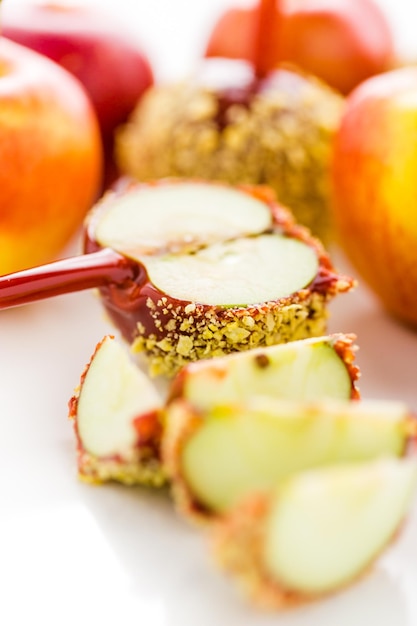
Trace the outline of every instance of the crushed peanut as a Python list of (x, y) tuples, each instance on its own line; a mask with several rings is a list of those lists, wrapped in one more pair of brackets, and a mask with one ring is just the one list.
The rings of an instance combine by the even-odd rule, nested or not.
[[(189, 321), (184, 307), (178, 306), (172, 308), (171, 312), (170, 329), (164, 338), (159, 341), (156, 334), (145, 334), (138, 325), (138, 335), (132, 346), (133, 352), (144, 352), (149, 365), (150, 375), (155, 376), (163, 375), (171, 378), (180, 368), (191, 361), (228, 354), (233, 351), (241, 351), (261, 346), (265, 346), (313, 336), (319, 336), (325, 333), (327, 320), (326, 297), (317, 293), (311, 293), (306, 291), (287, 298), (255, 306), (224, 309), (195, 304), (193, 324), (187, 326), (187, 334), (184, 334), (184, 315), (188, 325)], [(156, 326), (163, 312), (149, 305), (149, 313)]]

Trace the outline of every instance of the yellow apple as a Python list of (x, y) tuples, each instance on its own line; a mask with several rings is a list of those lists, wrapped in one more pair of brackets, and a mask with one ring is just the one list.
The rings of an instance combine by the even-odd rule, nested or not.
[(7, 39), (0, 37), (0, 153), (1, 157), (0, 180), (0, 275), (44, 262), (56, 257), (81, 225), (85, 215), (97, 198), (101, 183), (103, 154), (97, 119), (89, 99), (80, 83), (66, 71), (45, 57)]
[(340, 241), (359, 274), (377, 295), (390, 313), (407, 323), (417, 326), (417, 72), (417, 68), (403, 68), (386, 73), (363, 82), (348, 98), (335, 143), (333, 174), (333, 203), (336, 226), (339, 232)]

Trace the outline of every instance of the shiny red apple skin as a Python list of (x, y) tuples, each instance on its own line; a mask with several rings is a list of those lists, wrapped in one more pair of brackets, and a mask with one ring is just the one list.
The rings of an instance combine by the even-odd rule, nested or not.
[(50, 58), (69, 71), (81, 81), (96, 109), (104, 140), (106, 144), (111, 141), (114, 129), (125, 120), (142, 94), (155, 81), (149, 60), (133, 35), (126, 32), (126, 27), (97, 7), (52, 3), (27, 3), (23, 4), (11, 2), (2, 5), (1, 28), (4, 36), (39, 52)]
[[(266, 47), (266, 54), (270, 57), (264, 61), (264, 65), (272, 69), (281, 62), (289, 62), (297, 65), (307, 72), (317, 76), (345, 95), (361, 82), (369, 77), (392, 68), (395, 55), (393, 35), (388, 20), (378, 5), (372, 0), (282, 0), (282, 13), (277, 19), (275, 45)], [(244, 9), (232, 8), (225, 12), (215, 25), (208, 42), (205, 56), (223, 56), (231, 58), (242, 58), (254, 62), (257, 18), (256, 9)]]
[(82, 86), (67, 72), (48, 59), (1, 36), (0, 41), (0, 151), (2, 164), (0, 170), (0, 274), (5, 274), (55, 259), (81, 226), (86, 214), (97, 199), (102, 179), (103, 152), (98, 124), (94, 110)]
[(416, 209), (417, 187), (417, 157), (416, 146), (417, 124), (417, 68), (406, 68), (392, 71), (370, 79), (361, 84), (348, 98), (339, 131), (336, 136), (333, 169), (333, 212), (340, 241), (358, 273), (380, 299), (387, 310), (395, 316), (417, 328), (417, 228)]

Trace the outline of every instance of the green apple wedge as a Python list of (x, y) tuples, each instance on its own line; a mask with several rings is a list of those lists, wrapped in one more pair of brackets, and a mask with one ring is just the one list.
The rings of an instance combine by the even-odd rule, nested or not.
[(181, 399), (173, 402), (165, 412), (164, 435), (162, 441), (162, 457), (179, 511), (194, 520), (208, 521), (227, 512), (249, 494), (270, 489), (283, 480), (304, 470), (350, 462), (360, 462), (384, 456), (401, 457), (407, 448), (413, 418), (405, 405), (395, 402), (334, 400), (298, 401), (257, 396), (239, 403), (212, 407), (203, 413)]
[(354, 364), (356, 348), (354, 335), (338, 334), (300, 340), (228, 355), (223, 357), (203, 360), (186, 365), (171, 383), (168, 400), (184, 399), (197, 409), (204, 411), (213, 406), (243, 401), (255, 395), (264, 395), (289, 399), (312, 400), (324, 398), (355, 399), (359, 397), (359, 391), (356, 385), (360, 369)]
[(165, 475), (159, 459), (159, 447), (161, 432), (159, 413), (162, 403), (161, 397), (151, 381), (130, 358), (128, 352), (109, 334), (99, 342), (81, 377), (80, 383), (69, 403), (69, 415), (74, 421), (78, 453), (78, 470), (80, 478), (88, 482), (98, 483), (114, 480), (127, 484), (143, 484), (157, 487), (165, 483)]
[(265, 493), (251, 495), (211, 527), (210, 538), (218, 565), (233, 577), (239, 588), (252, 602), (265, 608), (280, 608), (313, 600), (342, 589), (366, 574), (377, 559), (398, 535), (412, 504), (417, 483), (417, 464), (415, 459), (382, 458), (350, 464), (312, 469), (290, 476)]

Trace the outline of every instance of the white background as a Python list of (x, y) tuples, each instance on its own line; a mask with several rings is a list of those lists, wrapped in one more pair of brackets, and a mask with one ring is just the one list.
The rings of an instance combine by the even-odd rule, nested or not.
[[(76, 476), (74, 436), (67, 417), (67, 402), (97, 342), (110, 329), (92, 292), (68, 296), (0, 313), (0, 626), (25, 626), (36, 622), (44, 626), (137, 624), (147, 626), (417, 626), (417, 517), (413, 515), (398, 543), (383, 558), (373, 574), (349, 590), (325, 602), (278, 616), (262, 615), (247, 606), (235, 593), (233, 586), (213, 569), (202, 536), (176, 517), (167, 498), (142, 490), (113, 486), (91, 487), (80, 483)], [(360, 349), (358, 360), (362, 370), (361, 389), (364, 397), (403, 399), (417, 410), (417, 335), (389, 318), (362, 284), (354, 294), (339, 298), (332, 308), (330, 331), (356, 332)], [(205, 35), (219, 9), (231, 3), (218, 0), (108, 0), (95, 2), (104, 5), (138, 33), (153, 62), (158, 79), (177, 77), (192, 67), (202, 49)], [(393, 20), (400, 49), (413, 57), (417, 10), (413, 0), (383, 1)], [(337, 255), (342, 266), (349, 270), (344, 259)]]

